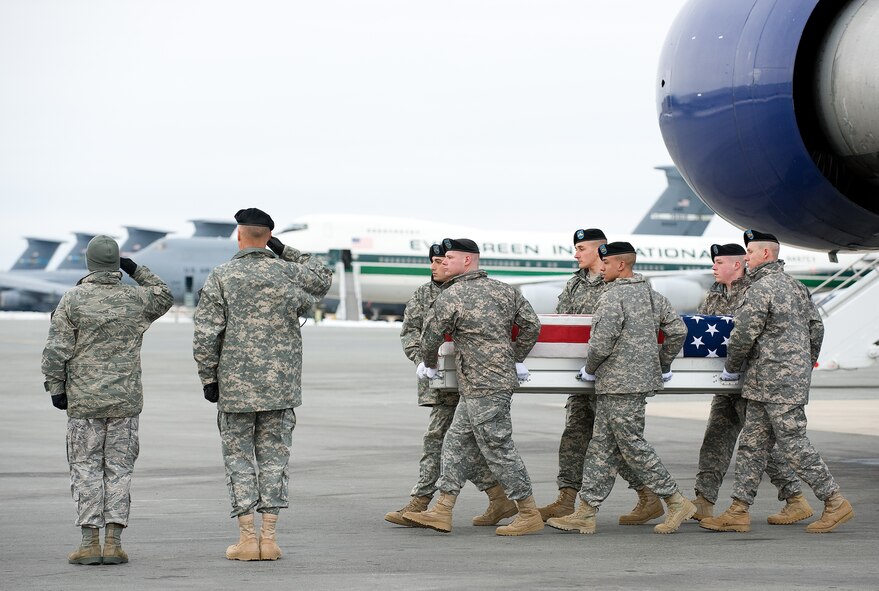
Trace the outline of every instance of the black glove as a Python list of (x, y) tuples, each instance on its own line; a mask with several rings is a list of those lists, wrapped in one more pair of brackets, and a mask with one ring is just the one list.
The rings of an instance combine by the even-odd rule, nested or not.
[(62, 392), (61, 394), (51, 395), (51, 398), (53, 406), (61, 410), (66, 410), (68, 407), (68, 402), (66, 392)]
[(273, 236), (268, 241), (267, 245), (274, 253), (280, 257), (284, 250), (285, 246), (278, 238)]
[(131, 258), (120, 257), (120, 268), (126, 273), (130, 276), (133, 276), (137, 269), (137, 265)]
[(217, 403), (219, 396), (219, 388), (217, 382), (213, 382), (203, 386), (204, 398), (208, 401), (212, 403)]

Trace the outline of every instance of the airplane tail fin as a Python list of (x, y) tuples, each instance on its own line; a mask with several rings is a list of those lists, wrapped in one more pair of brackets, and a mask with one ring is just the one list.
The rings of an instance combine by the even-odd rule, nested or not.
[(127, 231), (127, 237), (125, 243), (120, 246), (120, 252), (126, 254), (131, 254), (136, 253), (156, 241), (166, 236), (169, 232), (163, 231), (153, 230), (131, 226), (123, 226)]
[(195, 225), (195, 232), (192, 237), (217, 237), (228, 238), (237, 227), (237, 223), (233, 222), (202, 220), (189, 220)]
[(86, 251), (89, 241), (97, 235), (93, 234), (78, 232), (74, 232), (77, 241), (65, 257), (59, 264), (57, 270), (82, 269), (87, 269), (86, 258)]
[(11, 270), (41, 270), (45, 269), (62, 242), (53, 240), (25, 237), (27, 241), (27, 245), (24, 251), (11, 268)]
[(668, 185), (649, 211), (634, 230), (634, 234), (696, 236), (701, 236), (714, 216), (714, 212), (695, 194), (674, 166), (661, 166), (655, 168), (666, 173)]

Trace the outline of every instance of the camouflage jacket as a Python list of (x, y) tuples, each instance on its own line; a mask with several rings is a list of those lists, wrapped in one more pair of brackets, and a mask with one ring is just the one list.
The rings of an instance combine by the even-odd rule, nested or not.
[[(405, 355), (416, 365), (422, 361), (421, 352), (421, 336), (425, 317), (435, 299), (441, 292), (441, 287), (433, 280), (416, 289), (406, 306), (400, 338)], [(440, 396), (439, 391), (431, 389), (427, 378), (418, 379), (418, 404), (424, 406), (430, 406), (440, 403), (441, 399), (443, 403), (452, 403), (458, 396), (453, 394)]]
[(194, 317), (193, 352), (202, 385), (218, 381), (220, 394), (218, 408), (221, 412), (236, 413), (275, 410), (298, 407), (301, 403), (301, 383), (302, 345), (299, 317), (324, 297), (331, 284), (333, 273), (320, 262), (290, 246), (286, 246), (281, 258), (265, 248), (250, 248), (239, 251), (231, 260), (214, 268), (206, 279)]
[[(514, 363), (523, 361), (536, 342), (540, 329), (539, 320), (531, 306), (519, 292), (507, 284), (488, 278), (485, 270), (476, 270), (457, 276), (444, 284), (442, 293), (435, 300), (426, 320), (422, 338), (422, 357), (427, 367), (436, 367), (438, 349), (446, 334), (450, 334), (454, 342), (459, 389), (460, 395), (476, 397), (513, 389), (518, 386)], [(514, 323), (519, 326), (519, 334), (514, 342), (511, 338)]]
[[(585, 370), (596, 376), (596, 394), (623, 394), (651, 392), (662, 388), (661, 372), (666, 371), (682, 347), (687, 333), (686, 326), (665, 297), (654, 291), (639, 273), (629, 278), (621, 278), (609, 283), (594, 312)], [(659, 345), (657, 339), (659, 329), (665, 333), (663, 345)]]
[(67, 414), (73, 418), (89, 418), (130, 417), (139, 415), (143, 407), (140, 353), (144, 332), (172, 306), (173, 298), (169, 288), (145, 266), (138, 266), (133, 277), (139, 287), (121, 283), (121, 272), (96, 272), (88, 275), (64, 295), (52, 315), (47, 343), (41, 358), (46, 390), (53, 394), (67, 392), (68, 404)]
[(784, 272), (784, 261), (767, 262), (750, 272), (751, 284), (735, 317), (735, 325), (728, 345), (726, 367), (727, 371), (738, 372), (747, 360), (748, 364), (743, 383), (743, 397), (763, 402), (785, 404), (807, 404), (812, 370), (820, 351), (824, 330), (819, 314), (804, 285)]
[(590, 276), (587, 270), (580, 268), (568, 282), (558, 298), (556, 314), (592, 314), (602, 293), (605, 289), (605, 283), (601, 274)]
[(740, 278), (735, 280), (729, 288), (725, 285), (721, 283), (715, 282), (709, 290), (705, 299), (696, 311), (700, 314), (713, 315), (734, 315), (744, 299), (744, 295), (751, 283), (750, 279), (746, 274)]

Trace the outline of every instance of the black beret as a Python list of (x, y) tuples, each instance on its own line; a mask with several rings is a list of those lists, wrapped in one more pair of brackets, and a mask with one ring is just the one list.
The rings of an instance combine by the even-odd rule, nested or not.
[(627, 242), (614, 242), (601, 245), (598, 248), (600, 258), (604, 259), (605, 257), (626, 254), (635, 254), (636, 252), (631, 243)]
[(754, 230), (749, 229), (744, 232), (744, 242), (746, 246), (752, 241), (763, 242), (770, 242), (779, 243), (778, 239), (773, 235), (768, 233), (764, 233)]
[(457, 251), (477, 254), (480, 252), (476, 243), (472, 240), (464, 238), (456, 239), (444, 238), (441, 245), (444, 246), (446, 252), (451, 251)]
[(428, 258), (431, 263), (434, 257), (444, 257), (446, 250), (443, 245), (434, 243), (430, 246), (429, 251)]
[(606, 237), (602, 230), (595, 228), (589, 229), (579, 229), (574, 233), (573, 242), (574, 245), (583, 241), (589, 241), (606, 240)]
[(234, 217), (238, 225), (261, 226), (266, 227), (273, 231), (274, 227), (274, 223), (272, 219), (268, 214), (257, 208), (249, 208), (239, 210)]
[(722, 245), (714, 244), (710, 247), (712, 262), (716, 256), (744, 256), (746, 253), (745, 249), (739, 244), (731, 243)]

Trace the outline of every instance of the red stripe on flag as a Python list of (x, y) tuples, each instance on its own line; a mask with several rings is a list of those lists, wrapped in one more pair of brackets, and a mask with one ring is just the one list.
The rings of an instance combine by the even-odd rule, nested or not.
[(591, 332), (591, 327), (584, 325), (542, 325), (538, 338), (538, 342), (549, 343), (588, 343)]

